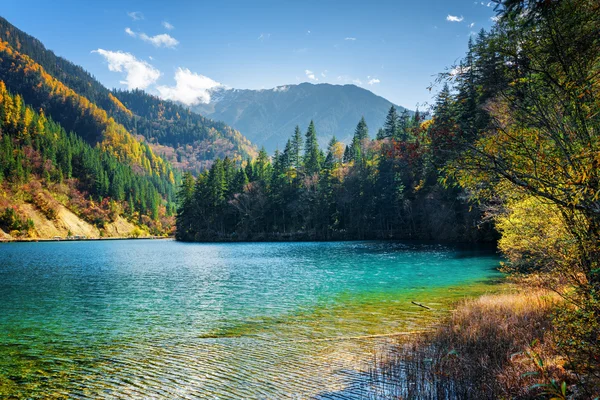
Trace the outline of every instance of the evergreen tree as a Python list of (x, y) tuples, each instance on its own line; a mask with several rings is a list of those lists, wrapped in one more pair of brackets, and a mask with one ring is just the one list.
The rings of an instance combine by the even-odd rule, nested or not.
[(397, 112), (396, 108), (393, 106), (391, 106), (386, 117), (384, 125), (384, 137), (390, 138), (397, 139), (399, 131), (399, 124)]
[(269, 183), (271, 173), (270, 169), (271, 165), (270, 164), (268, 155), (266, 151), (263, 146), (260, 151), (256, 160), (254, 163), (254, 167), (255, 179), (265, 184)]
[(368, 127), (365, 120), (363, 116), (357, 125), (357, 126), (354, 133), (354, 140), (361, 142), (364, 140), (369, 138), (369, 134)]
[(321, 160), (322, 156), (320, 152), (317, 140), (316, 130), (312, 119), (307, 130), (306, 137), (304, 159), (304, 164), (305, 170), (307, 175), (312, 175), (319, 172), (321, 165)]
[(299, 170), (302, 165), (302, 150), (303, 146), (302, 141), (302, 134), (299, 126), (296, 126), (294, 133), (291, 140), (291, 150), (289, 153), (289, 157), (291, 166)]
[(350, 148), (350, 159), (355, 161), (362, 162), (362, 159), (364, 151), (365, 150), (363, 146), (364, 142), (369, 138), (368, 127), (363, 116), (357, 125)]

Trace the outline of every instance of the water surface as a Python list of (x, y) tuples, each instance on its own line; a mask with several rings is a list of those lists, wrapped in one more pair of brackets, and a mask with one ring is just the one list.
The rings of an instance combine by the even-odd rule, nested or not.
[[(0, 244), (0, 396), (35, 397), (125, 398), (132, 397), (177, 398), (254, 398), (361, 397), (365, 393), (358, 377), (370, 360), (372, 350), (391, 334), (423, 329), (446, 313), (450, 301), (489, 290), (488, 279), (497, 277), (498, 256), (488, 249), (427, 244), (376, 242), (197, 244), (147, 240)], [(411, 304), (412, 299), (431, 306), (432, 312)]]

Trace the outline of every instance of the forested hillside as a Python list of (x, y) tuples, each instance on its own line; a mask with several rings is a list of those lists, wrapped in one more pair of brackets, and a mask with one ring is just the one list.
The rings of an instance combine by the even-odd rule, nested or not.
[(167, 183), (155, 174), (137, 174), (131, 166), (123, 163), (111, 152), (99, 147), (93, 147), (73, 132), (69, 133), (50, 118), (26, 105), (20, 95), (11, 95), (7, 90), (4, 82), (0, 80), (0, 231), (15, 237), (36, 237), (80, 235), (84, 236), (99, 235), (117, 236), (122, 235), (138, 235), (147, 232), (161, 234), (171, 230), (172, 184)]
[(98, 144), (103, 148), (114, 153), (119, 160), (136, 167), (142, 172), (152, 174), (166, 178), (173, 184), (174, 180), (170, 166), (154, 154), (147, 144), (141, 142), (134, 137), (120, 124), (110, 117), (106, 111), (76, 92), (46, 72), (43, 67), (36, 63), (29, 57), (15, 50), (5, 42), (0, 41), (0, 77), (5, 83), (8, 90), (21, 95), (26, 103), (41, 109), (58, 122), (67, 130), (75, 132), (86, 141), (93, 145)]
[[(178, 172), (153, 151), (147, 143), (138, 139), (104, 109), (77, 92), (51, 74), (29, 56), (18, 51), (5, 41), (0, 40), (0, 77), (2, 81), (4, 122), (2, 127), (4, 179), (1, 204), (16, 217), (21, 213), (21, 217), (34, 216), (49, 229), (20, 231), (7, 222), (4, 228), (17, 232), (17, 236), (47, 237), (58, 233), (65, 237), (71, 230), (58, 216), (60, 210), (69, 215), (69, 220), (81, 220), (69, 226), (89, 224), (80, 230), (94, 236), (105, 234), (110, 235), (130, 234), (136, 226), (156, 234), (170, 232), (172, 224), (170, 220), (174, 206), (174, 189), (180, 178)], [(72, 71), (74, 75), (60, 73), (55, 64), (48, 62), (56, 74), (77, 84), (77, 67)], [(12, 38), (18, 48), (27, 48), (14, 32), (7, 28), (1, 34)], [(121, 232), (112, 232), (108, 225), (121, 220)], [(48, 207), (35, 202), (43, 197), (51, 212), (35, 213)], [(32, 39), (30, 50), (38, 48), (39, 42)], [(132, 114), (121, 105), (121, 113)], [(117, 104), (118, 100), (113, 97), (112, 103)]]
[[(41, 42), (21, 31), (0, 16), (0, 41), (4, 42), (4, 49), (11, 49), (12, 55), (21, 58), (27, 58), (27, 63), (31, 65), (37, 64), (47, 74), (100, 109), (106, 111), (107, 115), (133, 135), (139, 135), (147, 140), (160, 153), (179, 166), (195, 171), (205, 168), (215, 156), (237, 158), (256, 155), (255, 149), (240, 133), (223, 124), (214, 122), (188, 112), (168, 101), (162, 101), (141, 91), (136, 91), (127, 95), (127, 99), (135, 108), (135, 113), (125, 107), (119, 97), (123, 92), (112, 93), (82, 68), (56, 55), (45, 48)], [(6, 69), (0, 77), (10, 90), (21, 93), (21, 89), (30, 91), (34, 88), (12, 86), (19, 83), (12, 80), (12, 74), (5, 75)], [(26, 100), (36, 107), (44, 100), (23, 93)], [(68, 130), (72, 129), (68, 121), (64, 121), (57, 115), (52, 115)], [(84, 125), (78, 134), (83, 135), (88, 134)], [(165, 114), (158, 111), (159, 107), (164, 108)], [(178, 134), (183, 138), (177, 139)]]
[(140, 90), (126, 91), (116, 90), (109, 94), (119, 101), (135, 115), (130, 128), (132, 132), (140, 132), (157, 152), (165, 157), (174, 165), (184, 170), (197, 174), (211, 165), (213, 159), (229, 157), (234, 160), (240, 160), (246, 157), (254, 157), (257, 153), (252, 144), (242, 134), (223, 123), (210, 120), (192, 112), (188, 109), (169, 101), (164, 101), (155, 96), (150, 95)]

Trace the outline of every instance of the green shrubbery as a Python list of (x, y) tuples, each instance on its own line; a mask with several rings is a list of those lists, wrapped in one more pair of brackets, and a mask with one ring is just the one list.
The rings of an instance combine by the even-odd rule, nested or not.
[(16, 234), (16, 236), (27, 236), (34, 227), (34, 223), (31, 219), (27, 219), (20, 217), (14, 208), (8, 207), (0, 214), (0, 229), (12, 235)]

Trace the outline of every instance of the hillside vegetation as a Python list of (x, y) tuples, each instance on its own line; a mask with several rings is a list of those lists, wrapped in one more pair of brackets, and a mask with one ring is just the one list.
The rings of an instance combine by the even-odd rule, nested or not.
[[(28, 103), (37, 108), (43, 106), (46, 111), (68, 131), (73, 130), (91, 143), (107, 139), (100, 136), (104, 126), (93, 126), (94, 122), (70, 120), (75, 117), (62, 109), (64, 104), (47, 102), (53, 97), (58, 86), (48, 81), (50, 77), (72, 91), (71, 97), (75, 95), (101, 110), (117, 124), (110, 134), (114, 136), (116, 131), (118, 135), (111, 145), (115, 146), (122, 141), (132, 142), (122, 131), (126, 131), (134, 137), (142, 138), (180, 167), (185, 168), (195, 173), (209, 166), (214, 157), (229, 157), (233, 159), (256, 155), (256, 151), (249, 141), (238, 132), (223, 124), (206, 119), (170, 102), (160, 100), (142, 91), (124, 92), (116, 91), (112, 93), (82, 68), (58, 56), (46, 49), (40, 41), (19, 30), (0, 16), (0, 41), (4, 42), (4, 50), (10, 49), (11, 54), (7, 61), (14, 61), (23, 68), (27, 65), (27, 69), (21, 76), (15, 75), (10, 65), (5, 65), (0, 72), (0, 79), (4, 80), (9, 90), (22, 95)], [(40, 95), (37, 85), (41, 80), (44, 85), (52, 85), (51, 95)], [(42, 72), (46, 73), (40, 77), (32, 77), (30, 72)]]
[(256, 152), (246, 138), (224, 124), (211, 121), (170, 102), (166, 102), (140, 91), (126, 92), (108, 90), (83, 69), (47, 50), (42, 43), (0, 18), (0, 88), (2, 121), (0, 127), (0, 173), (1, 195), (0, 214), (5, 212), (2, 225), (3, 237), (36, 238), (76, 235), (82, 236), (160, 234), (172, 233), (176, 186), (180, 180), (179, 168), (199, 173), (210, 166), (214, 157), (230, 157), (234, 160), (255, 156)]
[(25, 103), (20, 95), (11, 95), (0, 80), (0, 229), (4, 238), (49, 237), (79, 235), (94, 237), (102, 235), (125, 236), (151, 231), (155, 234), (169, 233), (172, 227), (170, 204), (163, 199), (171, 194), (162, 190), (173, 186), (161, 185), (160, 177), (155, 174), (140, 173), (133, 170), (136, 166), (120, 162), (118, 156), (103, 146), (91, 146), (75, 133), (67, 134), (63, 128), (42, 112), (38, 113)]
[(255, 157), (257, 152), (252, 144), (242, 134), (223, 123), (210, 120), (170, 101), (164, 101), (155, 96), (150, 95), (140, 90), (127, 91), (115, 90), (108, 96), (112, 96), (135, 115), (132, 120), (133, 125), (127, 127), (133, 132), (137, 132), (145, 138), (152, 149), (166, 159), (177, 168), (190, 172), (196, 175), (209, 167), (214, 159), (228, 157), (233, 160), (240, 161), (246, 157)]

